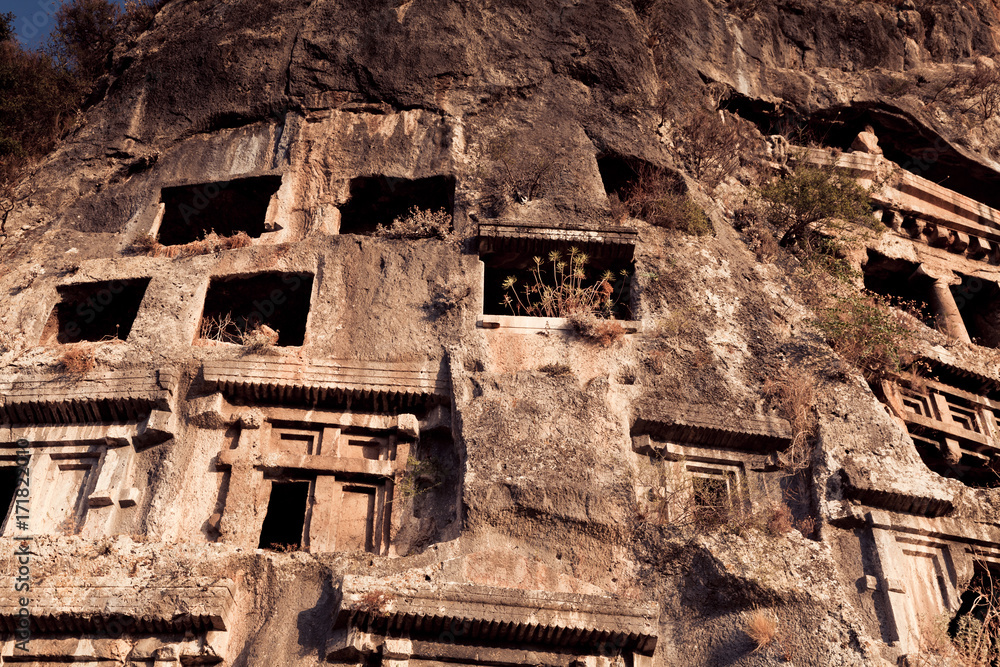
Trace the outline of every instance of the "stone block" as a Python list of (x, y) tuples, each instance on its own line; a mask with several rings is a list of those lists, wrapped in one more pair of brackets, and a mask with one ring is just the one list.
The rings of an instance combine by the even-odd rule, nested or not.
[(402, 414), (397, 417), (398, 436), (409, 439), (418, 439), (420, 432), (420, 426), (416, 416), (412, 414)]
[(140, 490), (134, 487), (132, 487), (124, 490), (119, 496), (119, 506), (125, 508), (137, 506), (140, 495)]

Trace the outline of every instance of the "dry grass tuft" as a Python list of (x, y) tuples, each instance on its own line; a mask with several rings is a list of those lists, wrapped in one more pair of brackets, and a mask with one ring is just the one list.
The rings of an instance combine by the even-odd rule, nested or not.
[(569, 365), (562, 363), (549, 363), (551, 364), (546, 364), (538, 368), (539, 372), (543, 373), (552, 377), (561, 377), (569, 375), (573, 372)]
[(756, 607), (750, 614), (743, 631), (757, 644), (754, 652), (759, 651), (772, 643), (777, 638), (778, 622), (777, 616), (772, 612), (767, 612)]
[(810, 463), (809, 440), (815, 435), (817, 427), (817, 419), (814, 409), (814, 382), (812, 377), (805, 373), (797, 370), (790, 370), (776, 380), (769, 379), (765, 382), (762, 392), (764, 396), (778, 412), (780, 416), (789, 421), (792, 431), (792, 443), (784, 454), (783, 461), (786, 467), (793, 472), (807, 468)]
[(267, 350), (276, 345), (279, 339), (279, 332), (266, 325), (260, 325), (259, 327), (240, 333), (240, 342), (248, 352), (262, 352)]
[(391, 600), (390, 595), (384, 591), (373, 590), (365, 593), (361, 598), (358, 605), (358, 610), (362, 612), (377, 615), (381, 615), (385, 613)]
[(427, 210), (413, 206), (407, 214), (396, 218), (390, 227), (378, 224), (373, 236), (391, 239), (412, 239), (435, 238), (448, 241), (452, 234), (452, 216), (443, 210)]
[(211, 231), (204, 239), (181, 245), (165, 246), (160, 244), (150, 236), (141, 237), (132, 244), (131, 249), (135, 254), (142, 254), (154, 257), (165, 257), (169, 258), (188, 257), (241, 248), (252, 245), (252, 238), (242, 231), (230, 236), (222, 237)]
[(620, 340), (627, 333), (624, 327), (618, 320), (604, 319), (588, 314), (581, 314), (571, 317), (572, 323), (579, 335), (586, 339), (599, 344), (603, 347), (609, 347)]
[(87, 374), (95, 368), (96, 363), (92, 349), (86, 346), (75, 346), (63, 352), (59, 359), (59, 368), (63, 373), (74, 376), (81, 376)]

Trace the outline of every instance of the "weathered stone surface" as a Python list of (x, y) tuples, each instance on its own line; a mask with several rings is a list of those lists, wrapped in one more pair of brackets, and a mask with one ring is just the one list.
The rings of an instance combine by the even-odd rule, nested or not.
[[(779, 3), (660, 0), (596, 2), (168, 0), (149, 29), (116, 52), (81, 121), (21, 188), (0, 236), (0, 471), (16, 480), (20, 438), (29, 441), (30, 519), (20, 528), (13, 510), (0, 538), (0, 575), (13, 582), (22, 537), (30, 552), (34, 656), (41, 662), (311, 666), (329, 663), (585, 664), (591, 667), (672, 665), (765, 664), (873, 665), (922, 660), (920, 614), (952, 614), (977, 565), (998, 561), (1000, 489), (936, 471), (927, 460), (928, 431), (938, 432), (940, 461), (964, 472), (997, 447), (1000, 388), (997, 316), (980, 303), (1000, 279), (997, 119), (963, 111), (957, 79), (1000, 50), (997, 9), (985, 0), (946, 4), (795, 0)], [(868, 381), (841, 361), (815, 326), (816, 305), (791, 254), (754, 248), (737, 212), (770, 168), (784, 169), (789, 159), (844, 168), (871, 184), (887, 231), (843, 252), (860, 282), (874, 252), (910, 268), (902, 282), (933, 286), (942, 332), (918, 322), (911, 348), (935, 377), (906, 397), (882, 385), (920, 387), (902, 376)], [(606, 336), (582, 334), (573, 319), (483, 314), (501, 292), (485, 280), (485, 252), (498, 272), (571, 245), (597, 261), (633, 261), (628, 317)], [(250, 246), (196, 255), (141, 255), (129, 248), (170, 224), (161, 189), (190, 185), (207, 197), (219, 184), (250, 177), (272, 179), (267, 212)], [(454, 179), (452, 229), (428, 239), (392, 239), (348, 229), (341, 211), (357, 193), (359, 177), (379, 184), (378, 201), (421, 179)], [(149, 278), (128, 338), (63, 345), (44, 335), (61, 286)], [(691, 236), (613, 211), (598, 158), (655, 165), (708, 216), (713, 234)], [(245, 295), (260, 319), (308, 293), (301, 344), (279, 345), (295, 317), (258, 323), (258, 339), (207, 335), (203, 316), (212, 284), (278, 273), (277, 289)], [(715, 188), (699, 172), (686, 122), (696, 110), (718, 111), (762, 146), (778, 131), (832, 139), (826, 148), (798, 149), (798, 136), (720, 158), (735, 165)], [(812, 432), (775, 406), (776, 384), (800, 372), (810, 379)], [(2, 595), (3, 660), (11, 657), (21, 601), (10, 589)], [(759, 649), (746, 632), (756, 608), (778, 619), (777, 638)], [(74, 375), (58, 371), (65, 354), (90, 353), (94, 369)], [(715, 525), (703, 517), (736, 498), (740, 508)], [(802, 447), (797, 472), (782, 467), (791, 448)], [(683, 527), (663, 507), (688, 503)], [(920, 396), (937, 406), (932, 418), (913, 408)], [(542, 186), (529, 200), (524, 179)]]

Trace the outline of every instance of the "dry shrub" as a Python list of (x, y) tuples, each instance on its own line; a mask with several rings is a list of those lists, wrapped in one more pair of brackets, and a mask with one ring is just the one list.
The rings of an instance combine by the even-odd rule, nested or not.
[(81, 376), (87, 374), (95, 368), (96, 364), (93, 351), (90, 347), (78, 345), (64, 351), (61, 355), (58, 362), (60, 370), (66, 374), (74, 376)]
[(966, 94), (973, 99), (972, 108), (977, 108), (983, 121), (993, 117), (1000, 113), (1000, 70), (979, 60), (975, 65), (966, 83)]
[(138, 238), (131, 246), (131, 251), (136, 254), (142, 254), (154, 257), (162, 257), (173, 258), (194, 256), (251, 246), (253, 242), (251, 237), (242, 231), (230, 236), (219, 236), (213, 231), (206, 235), (204, 239), (181, 245), (163, 246), (151, 237), (146, 236)]
[(562, 363), (550, 363), (539, 367), (539, 371), (551, 377), (560, 377), (570, 375), (572, 371), (569, 365)]
[(501, 285), (505, 292), (502, 304), (515, 314), (533, 317), (585, 317), (598, 315), (608, 318), (614, 317), (631, 282), (631, 274), (623, 269), (619, 276), (607, 270), (600, 277), (588, 278), (586, 267), (590, 260), (589, 256), (575, 247), (570, 247), (567, 256), (557, 250), (550, 251), (544, 263), (541, 257), (533, 257), (534, 263), (522, 285), (518, 285), (518, 276), (508, 276)]
[(389, 228), (379, 223), (373, 236), (391, 239), (411, 239), (434, 238), (445, 240), (450, 238), (452, 231), (452, 216), (443, 210), (434, 210), (420, 209), (414, 205), (406, 215), (397, 217)]
[(744, 156), (754, 154), (752, 135), (735, 116), (723, 112), (719, 113), (700, 110), (684, 122), (678, 125), (673, 138), (685, 166), (694, 177), (713, 189), (723, 180), (733, 174), (740, 166)]
[(767, 612), (756, 607), (750, 614), (744, 627), (744, 631), (756, 644), (755, 652), (759, 651), (772, 643), (777, 638), (778, 622), (777, 616), (772, 612)]
[(276, 345), (279, 339), (279, 332), (266, 325), (260, 325), (248, 331), (241, 332), (239, 337), (240, 343), (248, 352), (263, 352), (271, 348)]
[(608, 195), (609, 202), (613, 224), (618, 225), (623, 225), (630, 215), (630, 211), (628, 205), (623, 202), (617, 193), (613, 193)]
[(792, 472), (807, 468), (810, 463), (810, 453), (808, 449), (808, 442), (815, 434), (817, 427), (817, 419), (814, 409), (814, 379), (809, 375), (799, 370), (788, 370), (778, 379), (768, 379), (762, 389), (763, 396), (777, 411), (779, 415), (790, 423), (792, 434), (792, 443), (783, 455), (782, 460), (786, 468)]
[(603, 347), (608, 347), (619, 341), (627, 332), (619, 321), (599, 318), (591, 314), (576, 314), (571, 317), (571, 321), (579, 335), (588, 340), (599, 344)]
[(766, 531), (773, 535), (784, 535), (791, 531), (793, 527), (793, 522), (791, 512), (787, 506), (783, 504), (778, 504), (771, 508), (770, 515), (767, 521)]
[[(646, 164), (641, 164), (636, 169), (636, 177), (624, 193), (624, 205), (633, 217), (640, 218), (653, 225), (676, 230), (695, 235), (713, 234), (714, 230), (710, 220), (701, 208), (686, 195), (680, 192), (681, 186), (675, 177), (665, 170)], [(612, 200), (612, 212), (615, 205)]]
[(375, 615), (381, 615), (385, 613), (391, 600), (390, 595), (384, 591), (374, 590), (365, 592), (359, 601), (358, 610), (363, 613), (367, 613)]
[(523, 204), (543, 197), (548, 183), (557, 172), (556, 159), (537, 142), (527, 142), (512, 131), (501, 133), (484, 143), (482, 150), (484, 168), (482, 174), (486, 187), (485, 206), (495, 215), (502, 215), (512, 202)]
[(843, 359), (861, 371), (867, 380), (872, 381), (888, 375), (897, 375), (902, 372), (903, 360), (911, 345), (912, 331), (903, 318), (904, 314), (894, 311), (885, 297), (867, 291), (842, 297), (836, 297), (833, 304), (821, 310), (816, 323), (831, 345)]
[(218, 342), (239, 344), (241, 341), (241, 333), (230, 313), (222, 313), (214, 316), (203, 317), (199, 327), (199, 338)]

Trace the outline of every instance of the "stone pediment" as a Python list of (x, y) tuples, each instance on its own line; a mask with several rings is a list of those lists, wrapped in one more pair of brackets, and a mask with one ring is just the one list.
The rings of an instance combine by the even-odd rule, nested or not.
[(0, 423), (27, 424), (64, 424), (86, 422), (117, 422), (142, 420), (154, 410), (169, 410), (172, 397), (177, 384), (177, 373), (172, 369), (158, 369), (146, 368), (104, 372), (92, 372), (76, 377), (56, 373), (8, 375), (0, 377)]
[(638, 236), (634, 228), (615, 225), (582, 225), (570, 228), (532, 221), (501, 220), (489, 223), (481, 223), (479, 227), (479, 249), (480, 253), (493, 252), (505, 252), (542, 253), (559, 246), (574, 246), (595, 256), (631, 259)]
[(442, 365), (437, 362), (381, 362), (338, 360), (316, 360), (309, 362), (274, 360), (257, 358), (206, 362), (202, 368), (207, 389), (221, 391), (227, 398), (302, 405), (327, 404), (361, 405), (372, 403), (382, 407), (403, 407), (421, 403), (438, 403), (450, 396), (450, 382)]
[[(401, 582), (394, 580), (360, 576), (345, 576), (342, 586), (342, 599), (335, 616), (335, 636), (328, 645), (328, 654), (337, 656), (379, 649), (384, 653), (395, 648), (384, 645), (387, 636), (407, 638), (406, 647), (414, 657), (435, 658), (460, 658), (452, 651), (464, 649), (459, 643), (486, 642), (489, 648), (478, 648), (477, 658), (497, 650), (494, 662), (507, 663), (523, 659), (522, 652), (551, 654), (587, 652), (603, 646), (650, 656), (656, 647), (659, 612), (658, 603), (623, 600), (613, 597), (489, 587), (462, 583)], [(459, 628), (455, 644), (441, 642), (441, 632)]]
[(672, 405), (669, 410), (651, 409), (640, 412), (640, 416), (636, 419), (632, 429), (632, 436), (648, 435), (664, 441), (681, 442), (687, 445), (766, 452), (784, 448), (791, 444), (792, 438), (791, 426), (787, 420), (775, 417), (756, 415), (735, 417), (721, 412), (716, 408), (677, 403)]
[[(229, 630), (229, 619), (233, 610), (235, 585), (228, 579), (204, 578), (181, 578), (159, 585), (116, 577), (76, 577), (71, 580), (66, 578), (32, 583), (31, 598), (32, 634), (105, 632), (111, 622), (132, 632), (163, 633), (219, 631)], [(10, 587), (0, 595), (0, 627), (12, 634), (18, 627), (21, 594)]]

